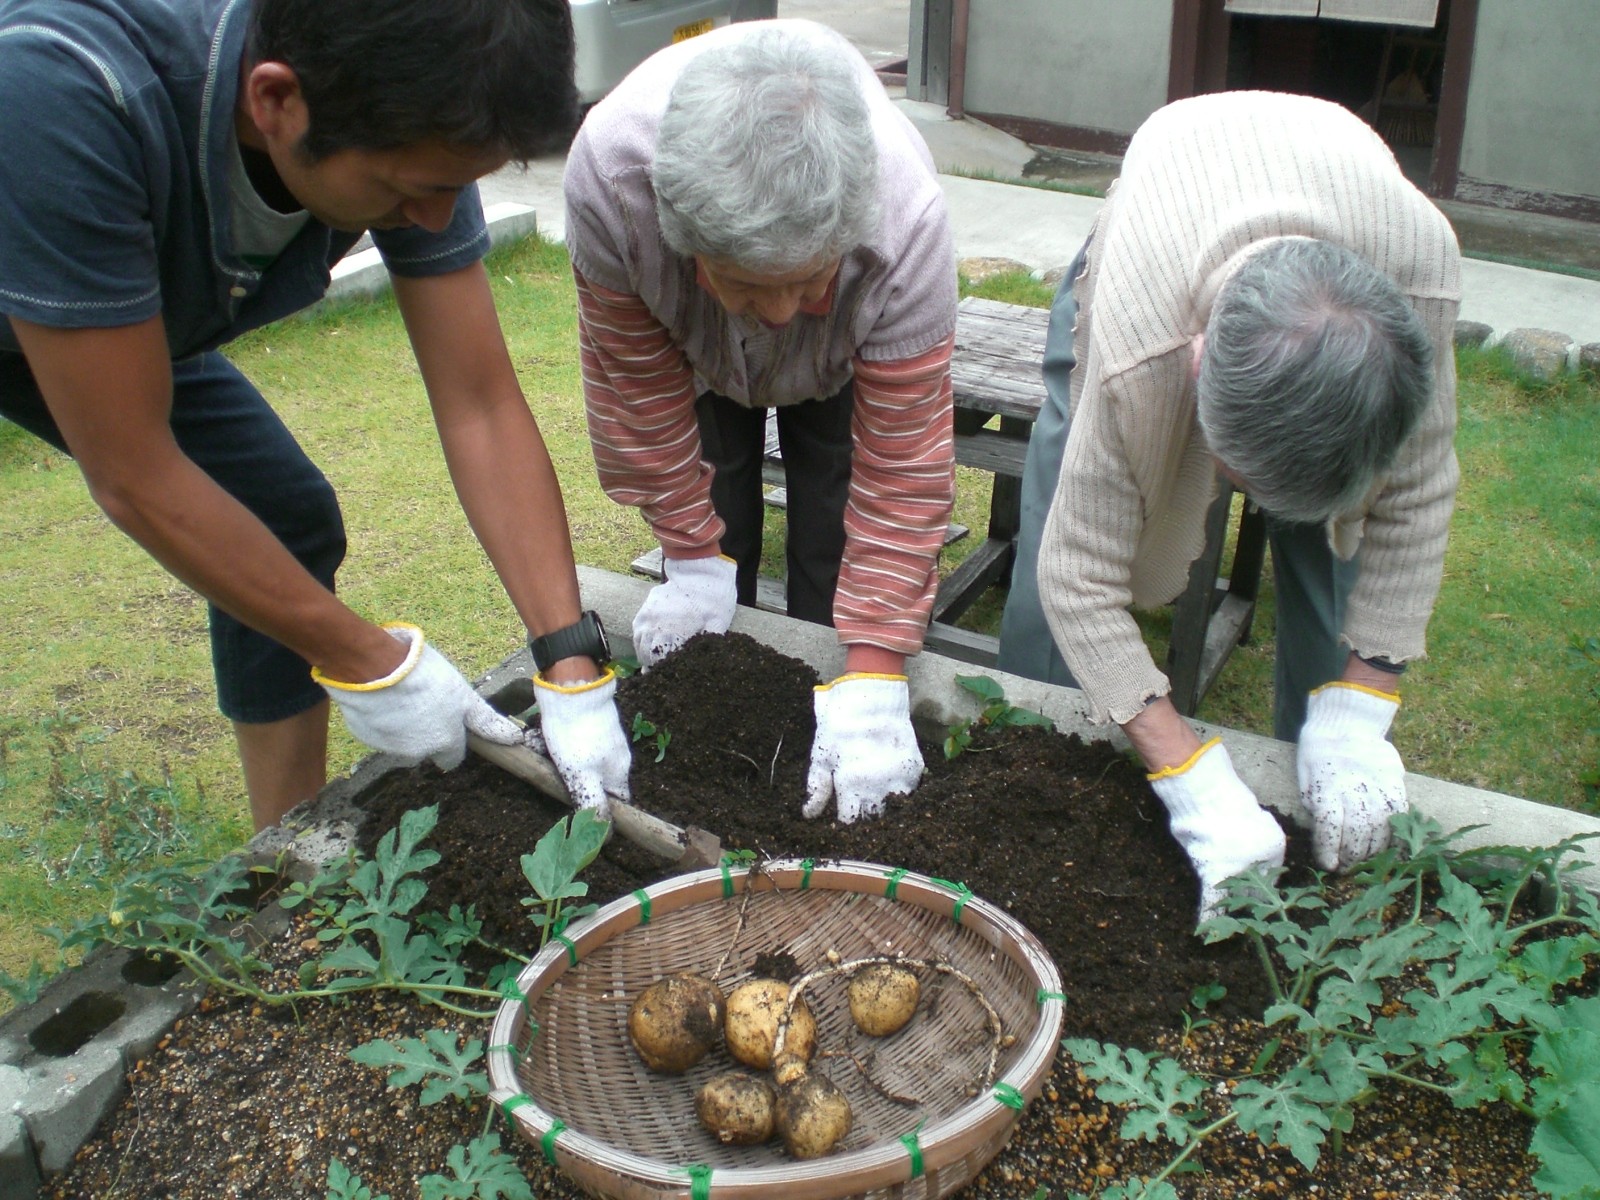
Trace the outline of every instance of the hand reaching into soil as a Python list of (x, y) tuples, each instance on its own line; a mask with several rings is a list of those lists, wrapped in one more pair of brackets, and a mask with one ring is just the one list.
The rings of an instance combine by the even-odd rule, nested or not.
[(815, 689), (816, 734), (812, 749), (803, 816), (819, 817), (835, 799), (839, 821), (849, 825), (862, 815), (879, 816), (889, 794), (913, 792), (925, 767), (910, 719), (908, 680), (904, 675), (848, 674)]
[(1386, 735), (1399, 706), (1398, 699), (1361, 686), (1335, 682), (1312, 691), (1299, 743), (1297, 764), (1301, 799), (1311, 818), (1314, 860), (1323, 871), (1346, 871), (1387, 847), (1390, 837), (1389, 818), (1407, 808), (1403, 763)]
[(593, 809), (602, 820), (610, 820), (610, 798), (630, 799), (629, 776), (632, 754), (615, 705), (616, 677), (609, 669), (599, 679), (574, 685), (556, 685), (535, 674), (534, 681), (538, 698), (542, 740), (575, 805)]
[(1215, 915), (1222, 896), (1222, 883), (1228, 878), (1255, 865), (1278, 866), (1283, 863), (1286, 843), (1284, 832), (1275, 819), (1262, 809), (1250, 789), (1240, 780), (1220, 739), (1212, 738), (1185, 763), (1149, 775), (1151, 786), (1170, 813), (1172, 835), (1189, 857), (1200, 882), (1199, 923)]
[(700, 632), (726, 633), (731, 625), (737, 603), (735, 562), (725, 556), (694, 559), (663, 558), (665, 581), (652, 588), (635, 616), (632, 630), (636, 656), (645, 671)]

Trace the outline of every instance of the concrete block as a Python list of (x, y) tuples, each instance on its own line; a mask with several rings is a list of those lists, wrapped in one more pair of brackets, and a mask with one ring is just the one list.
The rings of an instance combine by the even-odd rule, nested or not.
[(9, 1078), (22, 1075), (18, 1068), (0, 1067), (0, 1200), (35, 1200), (42, 1181), (32, 1143), (22, 1117), (13, 1110), (13, 1095), (20, 1106), (19, 1080)]
[(63, 1171), (100, 1122), (120, 1100), (127, 1089), (120, 1046), (94, 1040), (67, 1059), (39, 1059), (26, 1069), (27, 1080), (22, 1096), (22, 1112), (41, 1173), (47, 1176)]
[(361, 761), (350, 774), (328, 783), (315, 798), (298, 806), (282, 818), (279, 824), (257, 833), (243, 851), (255, 862), (275, 867), (288, 880), (308, 882), (328, 866), (348, 855), (356, 843), (356, 836), (364, 815), (353, 801), (390, 771), (403, 767), (399, 759), (376, 753)]
[(1600, 342), (1585, 344), (1579, 348), (1578, 356), (1577, 369), (1590, 379), (1600, 378)]

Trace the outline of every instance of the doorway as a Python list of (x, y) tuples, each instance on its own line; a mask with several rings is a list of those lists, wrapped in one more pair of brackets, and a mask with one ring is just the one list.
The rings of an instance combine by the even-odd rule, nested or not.
[(1390, 146), (1407, 177), (1428, 194), (1442, 199), (1455, 196), (1477, 0), (1440, 0), (1432, 28), (1307, 16), (1248, 15), (1226, 9), (1226, 0), (1175, 0), (1169, 100), (1217, 90), (1260, 89), (1313, 95), (1341, 104), (1367, 121)]

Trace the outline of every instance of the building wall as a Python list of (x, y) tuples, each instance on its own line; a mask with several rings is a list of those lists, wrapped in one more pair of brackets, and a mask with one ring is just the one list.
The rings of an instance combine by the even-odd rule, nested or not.
[(1480, 0), (1460, 164), (1462, 177), (1523, 190), (1583, 197), (1600, 197), (1600, 91), (1595, 67), (1600, 58), (1600, 6), (1593, 0)]
[(1173, 0), (970, 0), (964, 106), (970, 112), (1003, 114), (1069, 126), (1130, 135), (1150, 113), (1166, 102)]

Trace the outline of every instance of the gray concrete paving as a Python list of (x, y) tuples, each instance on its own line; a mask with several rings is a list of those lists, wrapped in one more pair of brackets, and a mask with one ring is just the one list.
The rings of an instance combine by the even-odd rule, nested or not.
[[(1066, 266), (1085, 237), (1102, 200), (1015, 183), (1035, 152), (1025, 142), (975, 120), (951, 121), (940, 106), (900, 98), (896, 100), (930, 145), (950, 210), (958, 257), (1007, 257), (1038, 271)], [(1460, 319), (1486, 323), (1498, 338), (1518, 327), (1544, 328), (1569, 335), (1576, 344), (1600, 343), (1600, 281), (1473, 259), (1463, 261), (1463, 300)], [(560, 180), (564, 158), (550, 157), (523, 167), (508, 167), (482, 182), (485, 204), (512, 203), (533, 208), (538, 231), (547, 238), (562, 240), (565, 226)]]
[[(1085, 236), (1101, 200), (1016, 184), (1036, 152), (1029, 144), (975, 120), (951, 121), (942, 106), (905, 99), (903, 87), (889, 90), (929, 144), (949, 203), (959, 257), (1008, 257), (1040, 272), (1066, 266)], [(1488, 324), (1497, 340), (1516, 327), (1542, 328), (1569, 335), (1577, 345), (1600, 342), (1600, 282), (1469, 258), (1464, 264), (1462, 319)], [(877, 67), (905, 58), (910, 27), (910, 0), (779, 0), (778, 16), (813, 19), (840, 31)], [(561, 241), (565, 226), (560, 180), (564, 159), (558, 156), (498, 172), (482, 183), (485, 204), (512, 203), (533, 208), (541, 235)]]

